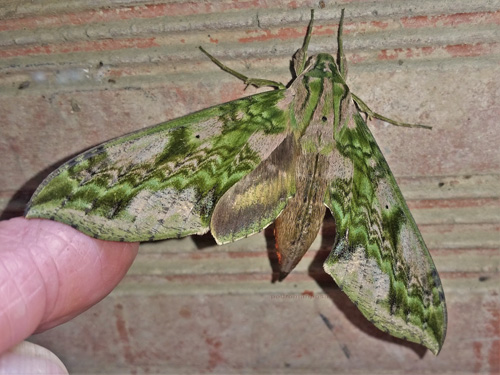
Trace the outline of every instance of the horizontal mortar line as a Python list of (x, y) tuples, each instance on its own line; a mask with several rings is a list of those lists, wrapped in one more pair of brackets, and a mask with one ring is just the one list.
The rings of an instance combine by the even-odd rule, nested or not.
[[(186, 84), (202, 80), (207, 83), (213, 82), (231, 84), (237, 87), (243, 87), (240, 81), (225, 72), (220, 71), (216, 68), (208, 68), (201, 70), (197, 67), (190, 71), (186, 67), (193, 66), (194, 60), (189, 64), (176, 62), (158, 63), (162, 65), (172, 66), (172, 70), (164, 74), (144, 75), (118, 76), (98, 73), (95, 67), (101, 61), (107, 61), (107, 57), (97, 53), (83, 68), (80, 62), (74, 64), (70, 62), (55, 64), (49, 58), (44, 64), (37, 59), (31, 63), (29, 58), (23, 58), (21, 63), (26, 64), (26, 68), (19, 66), (21, 60), (17, 61), (0, 60), (0, 72), (6, 73), (0, 79), (0, 95), (36, 95), (57, 89), (57, 93), (109, 90), (121, 90), (157, 87), (168, 87), (184, 89)], [(450, 70), (462, 68), (486, 69), (492, 67), (497, 67), (500, 54), (496, 54), (497, 57), (491, 56), (487, 59), (479, 57), (468, 57), (428, 60), (405, 60), (406, 69), (417, 69), (421, 71), (428, 69), (435, 69), (442, 70), (443, 66)], [(90, 78), (63, 84), (55, 82), (45, 82), (38, 83), (32, 76), (49, 69), (81, 69), (90, 72)], [(251, 73), (239, 68), (231, 62), (224, 60), (231, 67), (250, 76), (279, 80), (287, 83), (291, 77), (288, 67), (285, 63), (267, 66), (265, 77), (253, 66)], [(374, 63), (365, 63), (351, 64), (350, 69), (351, 75), (361, 72), (375, 72), (399, 71), (400, 69), (393, 60)], [(19, 89), (25, 81), (31, 82), (30, 86), (21, 90)], [(250, 95), (242, 90), (241, 98)], [(115, 54), (109, 56), (110, 59), (119, 59)], [(22, 69), (29, 69), (23, 73)], [(90, 56), (85, 56), (88, 61)], [(260, 91), (270, 90), (266, 88)], [(76, 57), (72, 57), (76, 62)], [(201, 62), (199, 66), (204, 66)], [(99, 75), (99, 79), (94, 78)], [(282, 62), (291, 60), (287, 59)], [(108, 82), (109, 78), (112, 82)]]
[(496, 223), (446, 223), (436, 224), (432, 223), (428, 224), (419, 224), (419, 228), (424, 231), (428, 231), (429, 233), (437, 231), (441, 231), (444, 233), (452, 232), (459, 229), (462, 230), (465, 228), (472, 229), (489, 228), (493, 232), (500, 232), (500, 223), (494, 222)]
[[(53, 45), (57, 46), (113, 40), (117, 41), (129, 39), (139, 41), (153, 38), (163, 45), (197, 45), (201, 42), (214, 45), (227, 46), (235, 45), (248, 50), (248, 46), (280, 43), (286, 45), (292, 44), (300, 46), (305, 34), (305, 27), (288, 27), (275, 30), (249, 29), (247, 25), (244, 29), (221, 29), (198, 31), (199, 30), (166, 31), (160, 26), (155, 28), (148, 24), (143, 31), (134, 26), (134, 31), (130, 31), (130, 26), (114, 28), (109, 26), (93, 29), (59, 29), (52, 33), (42, 32), (35, 34), (31, 32), (1, 32), (0, 47), (5, 48), (28, 48), (34, 45)], [(356, 33), (352, 30), (345, 33), (346, 49), (368, 50), (376, 46), (384, 45), (388, 48), (395, 48), (401, 45), (406, 46), (411, 45), (418, 46), (428, 45), (441, 45), (461, 43), (473, 43), (479, 40), (487, 42), (493, 42), (497, 40), (498, 32), (489, 25), (479, 24), (472, 28), (468, 27), (462, 30), (458, 28), (421, 29), (419, 34), (413, 29), (402, 28), (393, 31), (382, 29), (371, 32), (364, 31)], [(332, 48), (337, 34), (336, 27), (323, 25), (313, 29), (311, 49), (316, 45)]]
[[(184, 243), (182, 247), (178, 247), (178, 245), (169, 243), (169, 239), (163, 242), (151, 243), (141, 243), (141, 254), (148, 258), (162, 259), (170, 256), (174, 259), (193, 261), (197, 261), (197, 259), (217, 259), (230, 261), (247, 259), (260, 261), (268, 258), (275, 248), (270, 244), (274, 244), (274, 238), (270, 235), (266, 237), (259, 233), (249, 237), (250, 241), (244, 244), (237, 242), (220, 246), (213, 244), (198, 250), (195, 243)], [(429, 232), (424, 232), (424, 237), (429, 245), (429, 249), (432, 254), (439, 254), (443, 257), (453, 257), (459, 255), (464, 255), (478, 257), (486, 257), (497, 256), (500, 249), (500, 243), (498, 240), (496, 244), (483, 245), (478, 241), (470, 244), (458, 243), (448, 246), (443, 245), (447, 237), (437, 238)], [(335, 233), (319, 235), (313, 243), (310, 250), (306, 254), (305, 259), (316, 256), (327, 255), (331, 251), (331, 247), (335, 238)], [(198, 257), (195, 255), (191, 257), (184, 254), (198, 254), (203, 252), (207, 252), (213, 255), (202, 257)], [(242, 254), (241, 259), (235, 255), (230, 256), (216, 255), (225, 253)], [(194, 237), (186, 237), (187, 240), (192, 240), (196, 238)], [(433, 241), (432, 245), (429, 241), (432, 236)], [(252, 240), (257, 241), (256, 243), (248, 243)], [(322, 244), (325, 239), (329, 244)], [(246, 255), (250, 253), (255, 255)]]
[[(272, 252), (274, 249), (274, 237), (272, 230), (266, 231), (260, 232), (241, 240), (221, 246), (217, 245), (210, 234), (205, 235), (203, 238), (195, 235), (186, 237), (180, 240), (174, 239), (166, 240), (162, 242), (145, 242), (141, 243), (141, 253), (152, 257), (156, 256), (161, 257), (168, 254), (173, 256), (187, 254), (193, 252), (196, 254), (205, 252), (216, 253), (260, 253), (261, 249), (265, 249)], [(439, 241), (439, 235), (444, 240), (446, 236), (433, 230), (432, 226), (419, 225), (425, 235), (434, 237), (434, 243), (429, 248), (431, 252), (440, 253), (446, 255), (453, 254), (453, 255), (470, 253), (480, 256), (489, 256), (500, 249), (500, 243), (488, 245), (480, 244), (470, 244), (458, 243), (451, 246), (444, 246), (443, 241)], [(310, 254), (315, 254), (329, 251), (336, 234), (333, 223), (326, 221), (323, 224), (323, 228), (311, 246), (311, 250), (306, 253), (306, 257), (314, 256)], [(452, 234), (463, 233), (467, 226), (462, 225), (455, 231), (447, 231), (446, 234)], [(466, 233), (474, 232), (480, 229), (480, 225), (472, 224)], [(322, 244), (323, 239), (330, 239), (331, 244), (327, 245)], [(498, 232), (493, 230), (485, 233), (495, 234)], [(330, 225), (332, 228), (328, 229)]]
[[(45, 15), (39, 14), (17, 18), (4, 19), (0, 24), (0, 31), (49, 29), (70, 26), (126, 23), (131, 21), (154, 22), (176, 22), (177, 18), (195, 28), (204, 27), (206, 16), (219, 18), (217, 25), (224, 28), (224, 21), (229, 25), (225, 27), (248, 26), (248, 19), (256, 18), (254, 14), (249, 14), (249, 11), (257, 12), (252, 2), (238, 4), (239, 8), (235, 13), (231, 7), (232, 3), (228, 3), (220, 9), (209, 9), (205, 7), (189, 8), (185, 12), (182, 4), (147, 4), (141, 7), (129, 6), (114, 8), (88, 9), (77, 12)], [(478, 11), (474, 9), (465, 10), (461, 8), (457, 13), (447, 12), (439, 14), (432, 14), (405, 16), (392, 12), (380, 14), (372, 20), (364, 21), (365, 16), (349, 16), (349, 22), (345, 22), (346, 32), (352, 29), (365, 31), (374, 29), (417, 28), (443, 26), (455, 27), (462, 24), (500, 24), (500, 11), (494, 9)], [(269, 14), (262, 23), (264, 29), (282, 24), (284, 19), (274, 16), (273, 12), (268, 12)], [(317, 12), (316, 17), (317, 22), (328, 20), (338, 21), (338, 8), (337, 11)], [(305, 23), (298, 17), (307, 9), (302, 9), (301, 13), (294, 11), (292, 15), (288, 16), (287, 22), (291, 22), (291, 17), (297, 18), (296, 22)], [(258, 13), (267, 13), (260, 8)]]
[[(200, 249), (196, 248), (195, 244), (182, 250), (177, 250), (174, 244), (170, 244), (167, 240), (157, 243), (146, 250), (142, 243), (140, 253), (143, 261), (147, 262), (152, 261), (167, 262), (171, 260), (191, 262), (195, 262), (203, 260), (212, 260), (233, 262), (244, 261), (260, 261), (264, 259), (268, 260), (275, 257), (274, 252), (274, 241), (271, 235), (267, 244), (262, 238), (258, 238), (258, 242), (251, 244), (247, 242), (244, 246), (236, 242), (220, 246), (215, 244)], [(429, 249), (431, 253), (443, 259), (453, 259), (457, 256), (465, 256), (479, 258), (490, 258), (500, 259), (500, 247), (459, 247), (454, 248), (434, 247)], [(332, 249), (333, 240), (335, 235), (319, 235), (315, 242), (311, 246), (302, 259), (307, 262), (312, 261), (317, 257), (322, 258), (326, 258)], [(330, 239), (328, 245), (321, 245), (322, 240), (327, 237)]]
[[(258, 280), (255, 275), (239, 275), (244, 277), (235, 278), (231, 275), (222, 275), (218, 277), (193, 276), (173, 277), (169, 279), (158, 277), (146, 277), (126, 275), (124, 279), (112, 293), (124, 294), (139, 292), (147, 292), (155, 294), (201, 294), (246, 294), (263, 295), (276, 294), (280, 295), (289, 294), (313, 298), (308, 292), (312, 292), (316, 295), (323, 295), (327, 292), (341, 292), (331, 277), (325, 273), (324, 277), (318, 278), (322, 285), (320, 287), (317, 281), (307, 274), (297, 275), (294, 270), (282, 283), (271, 283), (271, 274), (259, 275)], [(485, 274), (476, 273), (455, 275), (440, 271), (440, 278), (445, 282), (447, 295), (466, 289), (468, 293), (476, 293), (481, 294), (485, 291), (495, 291), (498, 283), (499, 275), (497, 274), (482, 282), (478, 279)]]
[[(221, 46), (247, 49), (253, 45), (263, 46), (272, 44), (273, 52), (277, 43), (287, 45), (293, 44), (299, 47), (302, 43), (305, 33), (305, 26), (297, 27), (291, 26), (274, 29), (264, 30), (260, 28), (248, 28), (248, 24), (240, 29), (224, 29), (219, 27), (212, 31), (206, 30), (165, 31), (161, 25), (155, 28), (148, 24), (142, 31), (135, 26), (132, 32), (129, 25), (115, 28), (108, 26), (94, 29), (90, 28), (80, 29), (61, 29), (51, 33), (45, 31), (34, 34), (30, 32), (20, 32), (16, 33), (6, 32), (1, 33), (0, 44), (2, 49), (15, 51), (25, 49), (25, 54), (37, 46), (48, 48), (52, 46), (62, 49), (99, 47), (103, 45), (101, 49), (105, 49), (104, 43), (108, 43), (107, 50), (113, 46), (109, 41), (113, 41), (115, 48), (135, 42), (139, 46), (147, 42), (155, 41), (156, 45), (181, 46), (198, 45), (202, 43)], [(385, 46), (386, 49), (411, 46), (473, 44), (479, 41), (493, 43), (498, 40), (498, 31), (494, 28), (487, 24), (479, 24), (474, 27), (469, 26), (463, 29), (455, 27), (442, 27), (430, 29), (421, 29), (418, 34), (412, 29), (401, 28), (397, 30), (380, 29), (373, 32), (356, 32), (352, 30), (346, 29), (345, 36), (346, 49), (368, 50)], [(318, 45), (331, 48), (337, 32), (336, 26), (322, 25), (313, 29), (311, 48)], [(212, 33), (207, 36), (207, 31)]]
[[(173, 283), (180, 282), (188, 284), (202, 282), (221, 284), (233, 282), (236, 283), (244, 282), (271, 283), (272, 279), (272, 268), (269, 266), (265, 269), (254, 271), (245, 271), (235, 270), (231, 272), (212, 271), (203, 272), (165, 273), (158, 274), (154, 273), (138, 272), (133, 269), (127, 273), (126, 277), (128, 281), (143, 282), (150, 282)], [(488, 276), (488, 281), (500, 279), (500, 272), (496, 271), (460, 270), (447, 271), (440, 269), (438, 271), (441, 278), (451, 280), (458, 280), (466, 278), (471, 280), (486, 276)], [(318, 267), (317, 271), (299, 270), (293, 270), (284, 281), (289, 282), (307, 282), (316, 280), (331, 282), (331, 286), (335, 287), (336, 285), (332, 278)], [(275, 285), (283, 285), (276, 282)], [(444, 263), (440, 265), (446, 266)]]
[[(490, 256), (499, 252), (500, 248), (490, 247), (467, 247), (445, 248), (436, 247), (429, 249), (434, 253), (438, 253), (444, 256), (452, 256), (470, 253), (474, 253), (479, 256)], [(497, 254), (500, 256), (500, 253)]]
[[(15, 51), (0, 50), (0, 70), (8, 72), (14, 72), (20, 69), (26, 69), (30, 70), (41, 69), (56, 71), (65, 66), (89, 68), (89, 63), (96, 60), (104, 63), (106, 68), (110, 69), (109, 73), (121, 76), (146, 76), (156, 72), (191, 72), (193, 64), (203, 66), (206, 72), (215, 70), (213, 63), (194, 45), (189, 49), (178, 50), (172, 49), (152, 48), (145, 42), (144, 47), (146, 53), (141, 53), (127, 45), (120, 49), (60, 52), (49, 52), (50, 47), (40, 47), (35, 51), (24, 54), (21, 50)], [(410, 64), (414, 61), (431, 63), (435, 61), (440, 64), (457, 59), (464, 61), (473, 58), (491, 58), (498, 64), (496, 57), (500, 56), (500, 43), (476, 43), (444, 46), (410, 47), (391, 49), (380, 49), (363, 52), (355, 52), (345, 51), (348, 64), (354, 68), (379, 64), (390, 63), (394, 61), (402, 60), (406, 64)], [(246, 70), (249, 65), (255, 70), (272, 67), (276, 71), (289, 72), (289, 68), (285, 62), (291, 59), (290, 53), (268, 55), (259, 51), (257, 56), (250, 57), (236, 54), (232, 51), (228, 54), (221, 54), (208, 48), (217, 58), (229, 66), (240, 65)], [(120, 55), (107, 55), (118, 51)], [(25, 59), (16, 63), (21, 56)], [(33, 60), (37, 57), (43, 57), (43, 59)], [(82, 55), (81, 59), (75, 58)], [(155, 61), (150, 61), (153, 56)], [(104, 43), (108, 45), (115, 43)]]
[[(202, 262), (208, 260), (212, 260), (232, 263), (241, 261), (246, 262), (259, 261), (258, 265), (268, 264), (271, 248), (264, 248), (260, 249), (256, 245), (255, 250), (249, 251), (244, 249), (239, 251), (232, 250), (220, 251), (216, 247), (200, 250), (196, 249), (192, 249), (181, 252), (180, 251), (170, 252), (145, 252), (142, 249), (136, 267), (158, 268), (161, 264), (166, 264), (175, 262), (176, 264), (183, 263), (187, 265), (196, 262)], [(481, 259), (485, 258), (491, 260), (496, 259), (500, 262), (500, 252), (498, 248), (474, 248), (466, 249), (462, 248), (454, 249), (435, 249), (431, 248), (430, 251), (434, 256), (444, 262), (448, 259), (454, 260), (458, 256)], [(305, 264), (311, 264), (316, 257), (325, 258), (329, 255), (332, 250), (331, 248), (325, 248), (320, 250), (314, 250), (310, 249), (302, 259)]]
[[(468, 179), (476, 177), (494, 178), (500, 181), (500, 173), (482, 174), (472, 175), (468, 173), (464, 173), (464, 174), (451, 175), (443, 174), (438, 174), (430, 176), (422, 175), (423, 178), (432, 179), (440, 179), (444, 180), (451, 179), (463, 178)], [(414, 177), (410, 176), (407, 179), (411, 181)]]
[[(144, 283), (184, 283), (188, 284), (202, 282), (218, 284), (231, 283), (243, 283), (247, 282), (258, 283), (271, 283), (273, 278), (272, 268), (269, 265), (268, 268), (257, 271), (240, 271), (236, 270), (233, 272), (187, 272), (174, 274), (170, 273), (157, 274), (144, 272), (143, 273), (132, 270), (125, 276), (129, 282)], [(481, 271), (475, 270), (467, 271), (445, 270), (447, 264), (441, 263), (438, 266), (438, 271), (441, 278), (452, 281), (462, 279), (472, 280), (480, 282), (493, 282), (500, 279), (500, 273), (498, 270), (494, 271)], [(336, 286), (331, 276), (322, 271), (322, 267), (316, 270), (308, 271), (293, 270), (284, 281), (294, 283), (309, 282), (315, 280)], [(276, 283), (276, 285), (284, 285), (282, 284)]]
[[(55, 0), (44, 1), (42, 6), (37, 2), (29, 0), (19, 0), (5, 6), (6, 13), (3, 18), (26, 18), (35, 15), (49, 15), (59, 13), (66, 13), (68, 9), (66, 3)], [(414, 14), (426, 14), (430, 11), (434, 12), (441, 12), (449, 10), (449, 5), (437, 3), (432, 0), (419, 1), (420, 7), (415, 7), (412, 3), (408, 4), (403, 1), (379, 1), (376, 5), (378, 15), (397, 14), (410, 8)], [(108, 6), (99, 8), (102, 2), (95, 0), (73, 0), (72, 5), (75, 13), (89, 12), (94, 9), (116, 11), (127, 9), (139, 11), (144, 8), (150, 11), (147, 7), (151, 5), (151, 0), (130, 0), (115, 3)], [(248, 12), (245, 2), (238, 2), (234, 4), (219, 0), (204, 1), (204, 7), (199, 7), (195, 9), (190, 9), (191, 1), (181, 1), (174, 2), (175, 9), (167, 8), (170, 12), (179, 11), (173, 14), (183, 15), (194, 13), (205, 13), (219, 8), (223, 11), (232, 11), (241, 9)], [(257, 5), (261, 13), (271, 16), (285, 12), (291, 12), (308, 13), (311, 8), (310, 2), (303, 0), (294, 1), (294, 9), (287, 8), (283, 9), (283, 2), (279, 0), (268, 0), (264, 2), (249, 2), (249, 8), (254, 9)], [(455, 0), (453, 4), (453, 10), (457, 12), (466, 12), (470, 9), (496, 9), (494, 1), (479, 1)], [(345, 6), (351, 13), (363, 14), (372, 17), (374, 5), (370, 2), (346, 2)], [(341, 6), (325, 2), (326, 7), (316, 11), (318, 15), (334, 13), (339, 14)]]
[[(147, 242), (141, 243), (141, 247), (140, 254), (147, 257), (161, 257), (176, 256), (196, 259), (197, 255), (203, 258), (205, 253), (210, 253), (206, 257), (208, 258), (220, 256), (229, 259), (242, 257), (247, 258), (269, 257), (267, 252), (262, 253), (260, 246), (271, 252), (274, 248), (267, 248), (266, 240), (273, 240), (272, 233), (268, 235), (260, 234), (261, 232), (244, 240), (248, 241), (255, 236), (261, 236), (265, 238), (258, 238), (259, 242), (252, 245), (241, 246), (235, 249), (234, 244), (241, 243), (242, 240), (236, 242), (218, 246), (209, 234), (203, 235), (211, 238), (209, 244), (205, 244), (203, 248), (197, 248), (195, 243), (192, 239), (197, 237), (196, 235), (188, 236), (183, 239), (168, 239), (156, 242)], [(432, 253), (439, 254), (444, 257), (468, 254), (473, 254), (479, 256), (490, 256), (499, 252), (500, 249), (495, 247), (459, 247), (451, 248), (435, 246), (429, 249)], [(319, 254), (329, 254), (331, 249), (324, 246), (318, 248), (321, 241), (322, 237), (326, 237), (333, 238), (334, 234), (320, 234), (304, 257), (311, 258)], [(182, 250), (174, 250), (176, 245), (168, 243), (173, 241), (191, 241), (191, 244), (183, 244)], [(229, 254), (226, 256), (217, 254)], [(144, 246), (148, 246), (147, 250)]]
[[(275, 36), (262, 41), (244, 42), (244, 38), (249, 34), (245, 32), (217, 32), (217, 37), (198, 33), (163, 35), (152, 35), (148, 33), (143, 36), (131, 36), (129, 32), (116, 36), (110, 35), (89, 39), (86, 34), (81, 40), (34, 41), (26, 43), (12, 41), (10, 45), (0, 46), (1, 57), (5, 58), (9, 57), (60, 53), (97, 51), (101, 52), (109, 50), (114, 51), (127, 48), (144, 48), (151, 47), (168, 49), (174, 51), (182, 50), (200, 53), (196, 48), (201, 44), (215, 54), (220, 54), (221, 50), (234, 57), (249, 56), (254, 56), (257, 48), (259, 53), (266, 53), (270, 56), (283, 55), (288, 55), (302, 44), (303, 35), (298, 32), (292, 37), (287, 38), (291, 42), (284, 42), (285, 39)], [(490, 29), (478, 30), (464, 30), (464, 34), (458, 34), (456, 29), (422, 35), (416, 35), (411, 29), (397, 34), (384, 32), (376, 34), (360, 34), (347, 39), (345, 50), (347, 54), (354, 53), (360, 54), (383, 50), (405, 50), (409, 48), (420, 49), (424, 51), (437, 47), (458, 48), (454, 46), (494, 45), (498, 45), (498, 33)], [(333, 51), (332, 36), (326, 38), (319, 35), (313, 35), (309, 47), (310, 51), (323, 52)], [(8, 43), (4, 38), (3, 43)]]
[[(323, 294), (324, 290), (318, 286), (316, 282), (312, 281), (306, 281), (295, 287), (270, 284), (270, 279), (260, 282), (253, 282), (246, 280), (239, 282), (220, 283), (203, 280), (199, 280), (195, 283), (190, 283), (186, 285), (183, 281), (177, 281), (169, 283), (158, 284), (145, 282), (137, 285), (126, 278), (113, 290), (112, 294), (126, 294), (141, 293), (141, 295), (153, 294), (158, 295), (164, 294), (169, 295), (196, 295), (200, 294), (215, 295), (230, 295), (250, 294), (267, 296), (265, 295), (302, 294), (304, 290), (309, 290), (319, 294)], [(326, 288), (328, 290), (337, 290), (334, 286)]]
[[(443, 197), (444, 198), (426, 199), (410, 199), (406, 200), (409, 204), (411, 210), (417, 209), (415, 210), (437, 209), (457, 209), (473, 207), (491, 206), (500, 208), (500, 197), (494, 197), (484, 198), (480, 197), (476, 198), (465, 198)], [(409, 184), (408, 187), (412, 187)], [(499, 214), (500, 217), (500, 211)]]
[[(179, 16), (184, 18), (198, 14), (214, 14), (210, 11), (202, 12), (207, 9), (203, 6), (197, 7), (189, 7), (187, 11), (182, 11), (185, 6), (181, 3), (163, 4), (146, 4), (142, 6), (127, 6), (111, 8), (85, 9), (78, 12), (54, 14), (55, 15), (33, 15), (16, 18), (6, 19), (0, 23), (0, 31), (11, 30), (30, 30), (42, 28), (57, 28), (68, 25), (88, 25), (115, 22), (143, 19), (152, 20), (159, 18), (165, 18), (170, 19)], [(247, 7), (251, 9), (254, 3), (248, 2)]]
[[(150, 251), (146, 252), (141, 250), (141, 255), (143, 259), (171, 259), (194, 261), (212, 259), (220, 260), (223, 259), (234, 260), (262, 258), (268, 258), (268, 254), (265, 250), (257, 249), (254, 251), (243, 250), (237, 251), (232, 250), (226, 251), (216, 251), (220, 246), (214, 244), (213, 247), (201, 249), (193, 249), (186, 251), (165, 252), (157, 251)], [(318, 251), (312, 251), (306, 258), (312, 258)]]
[[(222, 71), (205, 59), (198, 49), (194, 49), (191, 57), (167, 54), (161, 51), (154, 51), (144, 54), (132, 53), (128, 50), (121, 50), (114, 53), (109, 52), (85, 54), (80, 52), (63, 55), (56, 55), (32, 56), (0, 59), (0, 72), (4, 74), (0, 82), (10, 82), (18, 75), (26, 75), (35, 74), (41, 71), (47, 74), (56, 75), (58, 70), (71, 69), (82, 69), (88, 72), (90, 76), (85, 83), (90, 84), (100, 83), (91, 74), (98, 75), (102, 79), (112, 78), (118, 80), (130, 79), (130, 85), (134, 82), (145, 83), (149, 81), (157, 86), (163, 85), (168, 83), (173, 84), (198, 77), (207, 81), (220, 81), (220, 77), (227, 77), (223, 80), (230, 82), (238, 82), (238, 80), (227, 73)], [(394, 65), (403, 60), (405, 65), (404, 69), (438, 69), (442, 70), (443, 66), (450, 70), (460, 67), (486, 68), (490, 66), (497, 66), (500, 58), (500, 42), (496, 53), (491, 51), (484, 55), (477, 55), (473, 53), (469, 56), (464, 55), (446, 56), (439, 52), (434, 55), (406, 57), (398, 58), (399, 52), (394, 55), (390, 54), (390, 58), (383, 57), (379, 58), (377, 53), (372, 54), (372, 58), (366, 58), (357, 62), (349, 60), (351, 56), (347, 54), (348, 61), (352, 72), (363, 71), (396, 71), (402, 69)], [(277, 58), (263, 56), (258, 58), (240, 59), (218, 56), (225, 64), (248, 75), (259, 76), (259, 71), (266, 69), (266, 76), (273, 75), (291, 78), (288, 64), (290, 56)], [(98, 64), (104, 62), (104, 67), (99, 70)], [(81, 82), (75, 82), (79, 86)], [(247, 69), (250, 65), (251, 70)]]
[[(84, 55), (82, 59), (75, 59), (83, 52), (37, 56), (44, 58), (35, 60), (36, 56), (28, 56), (24, 59), (12, 58), (0, 59), (0, 72), (11, 75), (16, 74), (43, 71), (49, 74), (56, 74), (61, 69), (68, 68), (75, 69), (79, 68), (98, 70), (107, 75), (119, 78), (139, 77), (137, 78), (164, 76), (171, 74), (200, 74), (215, 73), (234, 79), (231, 75), (221, 70), (202, 53), (196, 45), (189, 50), (183, 49), (182, 51), (155, 49), (153, 53), (147, 53), (141, 54), (133, 49), (127, 49), (116, 51), (118, 55), (112, 51), (107, 51), (97, 54), (93, 52)], [(426, 68), (420, 64), (426, 64), (432, 66), (434, 61), (438, 64), (457, 62), (465, 65), (469, 60), (471, 67), (481, 67), (481, 60), (494, 59), (490, 64), (497, 64), (500, 56), (500, 43), (496, 43), (495, 50), (482, 50), (484, 54), (476, 54), (475, 46), (462, 45), (458, 47), (454, 54), (443, 55), (442, 50), (423, 54), (415, 53), (409, 55), (405, 52), (398, 51), (394, 53), (382, 50), (374, 50), (364, 53), (362, 57), (353, 52), (346, 51), (347, 62), (352, 70), (367, 70), (362, 67), (373, 67), (385, 65), (393, 71), (399, 54), (404, 54), (401, 60), (406, 64), (411, 65), (413, 61), (418, 62), (421, 69)], [(287, 63), (291, 60), (291, 54), (273, 55), (239, 56), (232, 53), (226, 54), (220, 54), (215, 51), (210, 50), (218, 59), (231, 68), (247, 73), (251, 70), (255, 74), (264, 69), (268, 72), (290, 76), (290, 69)], [(473, 48), (470, 55), (466, 55), (469, 47)]]
[[(90, 8), (83, 6), (79, 10), (70, 13), (64, 12), (58, 13), (59, 9), (55, 8), (50, 12), (48, 5), (43, 8), (48, 14), (40, 13), (38, 8), (35, 12), (21, 14), (17, 17), (11, 17), (3, 28), (21, 29), (19, 28), (58, 27), (69, 23), (77, 25), (81, 24), (111, 22), (141, 19), (152, 20), (159, 17), (182, 18), (188, 22), (195, 17), (220, 16), (226, 14), (234, 15), (246, 14), (250, 11), (266, 10), (274, 6), (282, 8), (282, 2), (278, 0), (260, 3), (257, 9), (255, 2), (206, 1), (198, 7), (187, 6), (181, 1), (164, 4), (152, 4), (148, 1), (138, 2), (128, 5), (100, 8), (95, 6)], [(297, 6), (304, 6), (298, 2)]]

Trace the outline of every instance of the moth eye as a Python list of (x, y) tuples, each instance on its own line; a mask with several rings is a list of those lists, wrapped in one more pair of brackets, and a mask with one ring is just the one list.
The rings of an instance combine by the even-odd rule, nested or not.
[(198, 139), (200, 138), (200, 135), (198, 134), (194, 137)]
[(325, 122), (329, 119), (325, 116), (323, 116), (322, 119), (323, 122)]
[(384, 206), (386, 207), (384, 208), (389, 209), (389, 206), (387, 205)]

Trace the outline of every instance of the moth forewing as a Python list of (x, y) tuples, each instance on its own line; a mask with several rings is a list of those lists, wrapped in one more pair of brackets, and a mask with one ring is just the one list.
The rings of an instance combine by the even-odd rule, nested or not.
[(26, 217), (46, 218), (66, 223), (95, 238), (118, 241), (148, 241), (205, 233), (209, 230), (210, 218), (217, 202), (229, 188), (257, 167), (285, 139), (289, 114), (277, 106), (284, 97), (283, 91), (271, 91), (226, 103), (120, 137), (93, 148), (64, 164), (51, 174), (39, 187), (28, 204)]
[(211, 219), (211, 232), (219, 244), (232, 242), (259, 232), (274, 222), (286, 206), (289, 199), (296, 193), (295, 178), (295, 158), (289, 156), (294, 154), (295, 142), (293, 135), (288, 135), (264, 161), (260, 163), (258, 167), (235, 184), (225, 193), (217, 203)]

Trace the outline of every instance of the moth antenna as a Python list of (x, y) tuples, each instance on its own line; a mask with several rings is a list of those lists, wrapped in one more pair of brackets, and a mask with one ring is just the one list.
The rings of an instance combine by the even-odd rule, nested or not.
[(337, 46), (337, 63), (339, 67), (340, 72), (343, 78), (346, 79), (347, 73), (347, 67), (345, 55), (344, 56), (343, 41), (342, 35), (343, 31), (344, 9), (345, 8), (341, 9), (341, 16), (340, 18), (338, 31), (337, 38), (338, 43)]
[(293, 57), (293, 66), (295, 75), (298, 76), (304, 71), (307, 60), (307, 53), (309, 42), (311, 38), (312, 30), (314, 19), (314, 9), (311, 9), (311, 18), (307, 29), (305, 38), (303, 44), (301, 48), (297, 50)]

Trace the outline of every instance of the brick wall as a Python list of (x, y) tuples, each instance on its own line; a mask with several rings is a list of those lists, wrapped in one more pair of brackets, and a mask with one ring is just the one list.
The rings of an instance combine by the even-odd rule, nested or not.
[(272, 284), (268, 249), (272, 250), (271, 230), (236, 243), (219, 247), (207, 236), (143, 244), (139, 256), (124, 280), (109, 297), (69, 323), (31, 338), (54, 351), (74, 373), (149, 372), (227, 372), (410, 373), (434, 372), (495, 373), (500, 372), (500, 156), (499, 152), (500, 80), (500, 3), (496, 1), (344, 1), (340, 4), (316, 1), (229, 1), (179, 2), (53, 0), (41, 2), (21, 0), (6, 2), (0, 7), (0, 202), (3, 220), (20, 214), (36, 185), (66, 158), (107, 139), (193, 111), (257, 92), (220, 70), (196, 48), (201, 45), (231, 67), (247, 75), (289, 82), (289, 59), (302, 42), (311, 8), (316, 8), (316, 22), (309, 52), (336, 52), (335, 39), (341, 7), (346, 7), (345, 42), (351, 89), (377, 111), (396, 119), (433, 125), (433, 131), (396, 128), (375, 120), (370, 125), (397, 179), (432, 254), (443, 281), (449, 312), (448, 337), (437, 359), (418, 346), (382, 334), (366, 320), (320, 268), (332, 244), (334, 232), (331, 218), (327, 218), (323, 231), (299, 266), (283, 283)]

